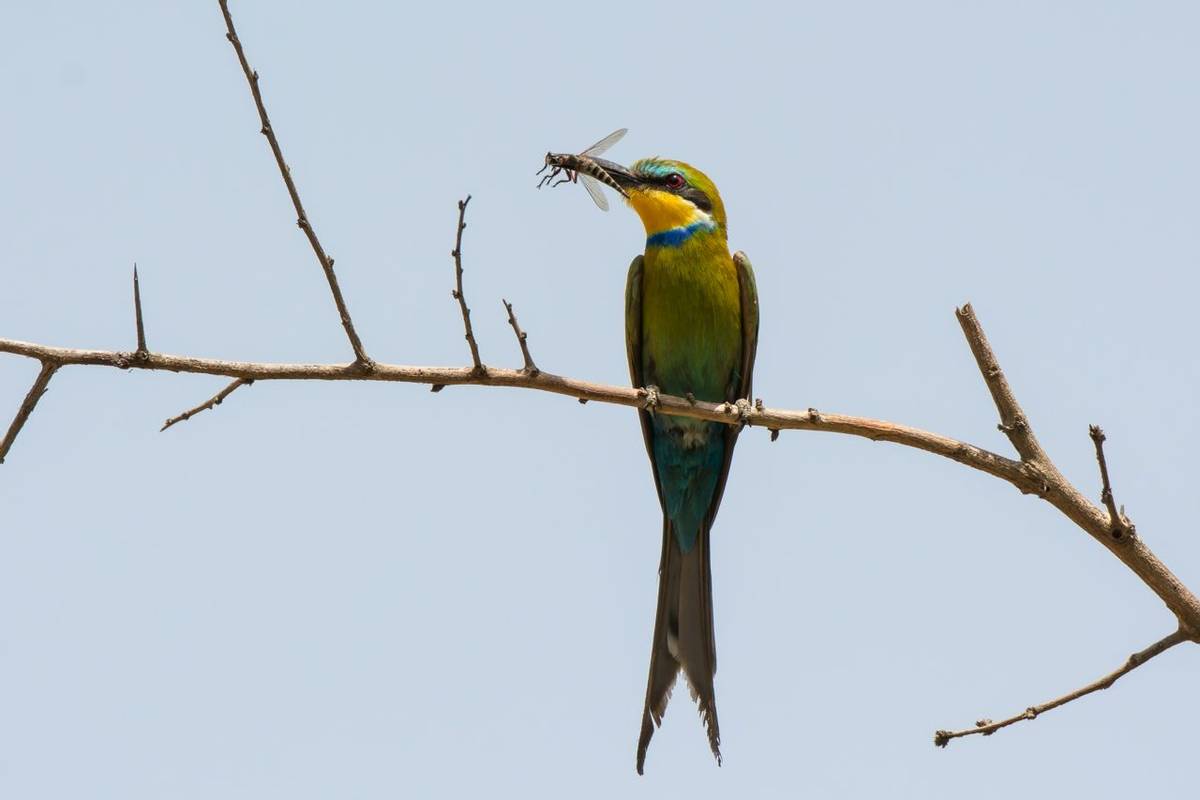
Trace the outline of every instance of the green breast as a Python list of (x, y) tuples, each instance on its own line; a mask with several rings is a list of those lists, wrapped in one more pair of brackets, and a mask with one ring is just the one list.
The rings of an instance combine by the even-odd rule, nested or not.
[(647, 247), (643, 268), (643, 373), (646, 383), (655, 385), (665, 393), (683, 396), (690, 392), (698, 399), (719, 403), (725, 400), (741, 358), (741, 330), (739, 290), (736, 269), (722, 236), (697, 234), (680, 246)]

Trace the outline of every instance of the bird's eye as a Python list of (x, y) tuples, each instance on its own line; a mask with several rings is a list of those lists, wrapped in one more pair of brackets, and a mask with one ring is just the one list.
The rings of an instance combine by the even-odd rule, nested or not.
[(665, 179), (665, 185), (672, 190), (677, 190), (683, 188), (685, 181), (684, 177), (679, 173), (670, 173)]

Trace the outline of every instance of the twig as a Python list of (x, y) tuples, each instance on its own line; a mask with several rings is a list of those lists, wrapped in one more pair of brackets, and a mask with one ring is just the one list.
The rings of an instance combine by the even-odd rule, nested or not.
[(1118, 540), (1127, 535), (1134, 535), (1135, 527), (1123, 513), (1123, 509), (1118, 510), (1112, 490), (1103, 444), (1107, 440), (1103, 430), (1097, 425), (1089, 425), (1089, 434), (1094, 443), (1102, 484), (1101, 499), (1109, 514), (1111, 535)]
[(531, 356), (527, 343), (527, 333), (521, 329), (514, 313), (512, 304), (502, 297), (502, 302), (508, 314), (508, 321), (514, 332), (519, 344), (522, 354), (524, 362), (523, 371), (535, 374), (539, 371)]
[(135, 262), (133, 274), (133, 285), (135, 309), (136, 330), (137, 338), (137, 347), (136, 354), (143, 355), (148, 352), (145, 334), (139, 282), (137, 267)]
[(250, 67), (234, 25), (228, 6), (228, 0), (218, 0), (227, 26), (227, 38), (233, 46), (252, 93), (262, 125), (261, 132), (267, 139), (297, 215), (297, 224), (305, 234), (324, 272), (345, 332), (351, 344), (357, 364), (362, 371), (369, 372), (373, 366), (356, 331), (340, 289), (334, 269), (334, 259), (326, 253), (308, 218), (266, 110), (260, 89), (258, 73)]
[(1031, 720), (1046, 712), (1097, 691), (1109, 688), (1120, 678), (1158, 655), (1190, 638), (1184, 631), (1178, 630), (1148, 647), (1131, 655), (1120, 668), (1094, 682), (1074, 691), (1048, 702), (1028, 708), (1023, 712), (1001, 721), (980, 720), (975, 727), (956, 731), (939, 730), (935, 733), (934, 744), (945, 748), (952, 739), (978, 734), (988, 736), (1001, 729), (1024, 720)]
[(237, 378), (227, 386), (207, 401), (176, 416), (166, 420), (160, 431), (160, 433), (180, 422), (185, 421), (197, 414), (221, 404), (227, 397), (243, 385), (253, 385), (253, 379)]
[(470, 310), (466, 302), (463, 286), (462, 249), (462, 238), (465, 227), (465, 210), (472, 196), (468, 195), (465, 199), (458, 202), (458, 218), (455, 247), (451, 252), (455, 264), (456, 288), (451, 291), (452, 297), (458, 301), (462, 315), (465, 332), (465, 338), (469, 346), (474, 370), (481, 373), (487, 371), (481, 361), (478, 347), (474, 335), (470, 318)]
[(0, 443), (0, 464), (4, 463), (6, 456), (19, 433), (47, 388), (49, 382), (60, 365), (51, 361), (43, 361), (39, 373), (18, 410), (3, 439)]
[(957, 318), (1000, 415), (999, 429), (1007, 435), (1024, 462), (1048, 461), (1006, 379), (976, 317), (972, 307), (969, 303), (957, 310)]

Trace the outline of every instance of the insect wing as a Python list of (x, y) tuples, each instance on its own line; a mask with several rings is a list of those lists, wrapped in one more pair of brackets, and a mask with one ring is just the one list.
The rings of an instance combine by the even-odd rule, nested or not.
[(579, 173), (579, 178), (595, 203), (602, 210), (606, 212), (609, 208), (608, 202), (602, 190), (602, 184), (596, 179), (585, 173)]
[(598, 156), (604, 153), (622, 138), (627, 132), (628, 128), (621, 128), (606, 136), (579, 154), (585, 156)]

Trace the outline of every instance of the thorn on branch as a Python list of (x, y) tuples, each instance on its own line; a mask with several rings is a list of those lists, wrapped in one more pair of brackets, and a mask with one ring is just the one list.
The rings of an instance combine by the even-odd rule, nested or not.
[(433, 393), (437, 393), (441, 392), (445, 387), (446, 389), (446, 384), (432, 384), (429, 390)]
[(770, 435), (770, 441), (774, 442), (778, 439), (780, 434), (780, 430), (776, 428), (769, 429)]
[(538, 375), (540, 371), (534, 362), (530, 354), (527, 343), (527, 333), (521, 329), (514, 313), (512, 304), (502, 297), (502, 302), (507, 311), (508, 321), (514, 332), (519, 344), (524, 362), (523, 371), (528, 374), (534, 376)]
[(458, 201), (458, 221), (456, 233), (455, 248), (450, 252), (455, 264), (456, 288), (452, 290), (452, 297), (458, 301), (462, 315), (465, 333), (465, 338), (469, 346), (472, 359), (473, 369), (476, 374), (486, 373), (486, 369), (482, 363), (470, 318), (471, 313), (466, 301), (463, 288), (462, 243), (463, 232), (466, 226), (465, 219), (465, 211), (472, 196), (468, 195), (464, 200)]
[(38, 402), (47, 390), (48, 384), (59, 366), (51, 361), (43, 361), (40, 371), (18, 410), (4, 437), (0, 442), (0, 464), (3, 464), (7, 455), (17, 436), (28, 419)]
[(139, 277), (136, 263), (135, 262), (133, 273), (133, 286), (135, 310), (135, 317), (137, 344), (137, 349), (134, 356), (144, 360), (148, 352), (145, 333), (142, 307), (140, 293)]
[(1118, 509), (1113, 494), (1103, 444), (1107, 440), (1103, 430), (1097, 425), (1089, 425), (1089, 434), (1094, 444), (1102, 483), (1101, 499), (1109, 514), (1110, 534), (1112, 538), (1118, 540), (1136, 535), (1136, 528), (1125, 514), (1123, 505)]
[(237, 378), (231, 383), (207, 401), (176, 416), (166, 420), (159, 432), (164, 431), (178, 423), (189, 419), (196, 414), (219, 405), (231, 394), (243, 385), (252, 385), (254, 381), (250, 379)]

